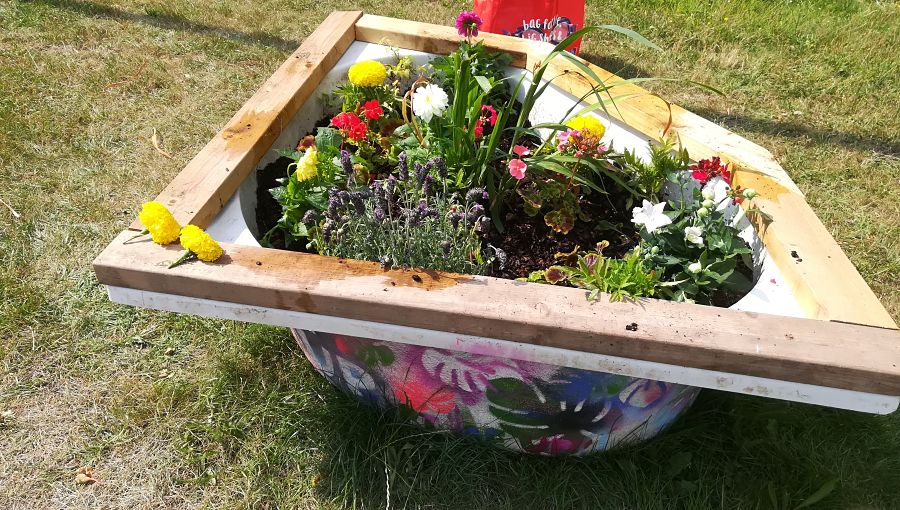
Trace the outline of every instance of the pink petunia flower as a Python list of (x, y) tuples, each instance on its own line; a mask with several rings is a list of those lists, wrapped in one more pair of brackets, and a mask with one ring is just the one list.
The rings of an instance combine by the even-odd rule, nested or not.
[(513, 159), (508, 162), (508, 166), (510, 175), (516, 179), (521, 181), (524, 177), (527, 169), (527, 164), (523, 161), (519, 159)]
[(478, 35), (478, 31), (482, 24), (482, 20), (477, 13), (469, 11), (463, 11), (458, 16), (455, 24), (458, 32), (461, 37), (469, 37)]
[(530, 150), (526, 147), (521, 145), (517, 145), (513, 147), (513, 152), (519, 156), (521, 158), (525, 156), (527, 156), (531, 154)]

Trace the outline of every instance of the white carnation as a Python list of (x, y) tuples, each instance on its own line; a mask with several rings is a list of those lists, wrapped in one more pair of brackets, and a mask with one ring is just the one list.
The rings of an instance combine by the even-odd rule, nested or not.
[(415, 114), (427, 123), (431, 121), (434, 116), (441, 117), (444, 111), (448, 108), (449, 100), (447, 93), (437, 85), (429, 84), (417, 89), (413, 94), (412, 103), (413, 109)]

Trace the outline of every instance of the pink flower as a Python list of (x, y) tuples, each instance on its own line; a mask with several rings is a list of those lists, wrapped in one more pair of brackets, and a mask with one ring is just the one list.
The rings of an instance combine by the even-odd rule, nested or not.
[(518, 180), (522, 180), (524, 178), (527, 168), (527, 164), (519, 159), (513, 159), (508, 162), (509, 174)]
[(569, 137), (574, 133), (578, 132), (570, 129), (565, 131), (558, 133), (558, 137), (557, 140), (559, 145), (566, 145), (569, 141)]
[(480, 121), (476, 123), (474, 130), (474, 134), (476, 139), (481, 138), (483, 135), (483, 126), (481, 122)]
[(478, 31), (482, 24), (482, 20), (477, 13), (469, 11), (462, 11), (457, 18), (455, 25), (460, 36), (463, 37), (478, 36)]
[(529, 149), (526, 147), (521, 145), (517, 145), (513, 147), (513, 152), (516, 154), (521, 158), (525, 156), (527, 156), (531, 154)]

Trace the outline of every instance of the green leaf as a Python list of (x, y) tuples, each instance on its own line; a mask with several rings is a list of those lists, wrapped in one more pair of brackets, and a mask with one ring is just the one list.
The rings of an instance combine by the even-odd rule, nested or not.
[(492, 89), (493, 85), (487, 77), (479, 75), (472, 76), (477, 83), (485, 93), (489, 93)]
[(640, 34), (632, 30), (616, 25), (606, 24), (608, 25), (600, 25), (599, 28), (622, 34), (643, 45), (661, 52), (662, 48), (650, 41)]
[(801, 503), (794, 508), (797, 510), (812, 506), (826, 498), (837, 486), (839, 479), (837, 478), (832, 478), (824, 483), (820, 488)]
[(316, 146), (319, 151), (323, 150), (327, 147), (333, 147), (340, 148), (343, 141), (343, 138), (338, 130), (328, 127), (320, 127), (317, 129), (316, 140)]

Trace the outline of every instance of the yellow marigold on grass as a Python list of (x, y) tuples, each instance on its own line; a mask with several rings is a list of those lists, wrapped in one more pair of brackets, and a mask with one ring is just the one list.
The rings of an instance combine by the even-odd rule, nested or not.
[(171, 243), (178, 239), (181, 228), (170, 212), (160, 202), (152, 201), (143, 204), (142, 209), (139, 214), (139, 219), (144, 226), (147, 232), (151, 234), (152, 240), (157, 243), (163, 245)]
[(371, 60), (357, 62), (349, 68), (348, 75), (350, 82), (357, 86), (370, 87), (378, 86), (383, 84), (387, 76), (386, 67), (379, 62)]
[(298, 182), (302, 182), (317, 176), (317, 171), (318, 157), (316, 148), (312, 146), (306, 150), (304, 154), (299, 160), (296, 165), (296, 170), (294, 175)]
[(214, 262), (222, 255), (223, 251), (217, 242), (208, 234), (197, 226), (191, 225), (187, 225), (181, 231), (181, 245), (187, 250), (195, 255), (199, 259), (206, 262)]
[(598, 138), (602, 138), (605, 132), (605, 127), (595, 116), (583, 115), (570, 119), (566, 124), (566, 126), (572, 129), (580, 131), (588, 131)]

